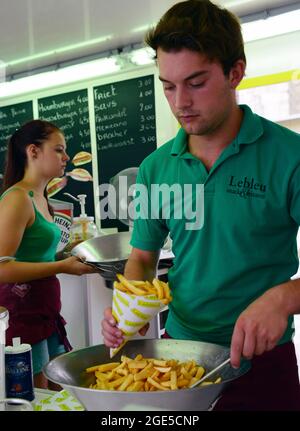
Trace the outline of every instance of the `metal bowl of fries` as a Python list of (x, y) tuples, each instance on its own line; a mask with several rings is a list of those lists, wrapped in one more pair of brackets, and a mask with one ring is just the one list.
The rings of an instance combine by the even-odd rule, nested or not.
[[(191, 389), (187, 388), (158, 390), (160, 389), (137, 391), (117, 390), (117, 382), (112, 383), (113, 390), (99, 389), (93, 389), (89, 387), (97, 384), (95, 373), (85, 371), (101, 364), (108, 364), (112, 362), (109, 355), (109, 349), (104, 345), (97, 345), (67, 353), (52, 360), (45, 366), (43, 371), (47, 379), (60, 385), (67, 390), (83, 405), (86, 410), (97, 411), (162, 410), (199, 411), (210, 410), (216, 400), (222, 393), (226, 386), (250, 369), (250, 363), (245, 361), (237, 371), (228, 365), (214, 375), (209, 378), (211, 384), (207, 384)], [(145, 358), (152, 358), (165, 361), (176, 360), (184, 363), (178, 369), (176, 380), (178, 385), (183, 376), (187, 377), (191, 373), (189, 361), (194, 361), (205, 369), (206, 374), (224, 361), (229, 355), (229, 349), (219, 345), (194, 341), (167, 339), (154, 339), (152, 340), (138, 340), (128, 341), (124, 347), (113, 359), (113, 363), (121, 361), (125, 357), (135, 359), (137, 355), (141, 355)], [(159, 380), (159, 373), (157, 373), (155, 380), (161, 385), (167, 380)], [(144, 371), (139, 369), (138, 373)], [(108, 369), (112, 366), (108, 365)]]

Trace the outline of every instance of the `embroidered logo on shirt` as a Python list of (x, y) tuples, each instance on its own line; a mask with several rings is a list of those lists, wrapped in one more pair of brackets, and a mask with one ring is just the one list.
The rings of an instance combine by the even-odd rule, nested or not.
[(251, 198), (256, 198), (265, 199), (267, 187), (266, 185), (258, 181), (253, 178), (248, 178), (247, 176), (242, 179), (238, 179), (238, 178), (232, 175), (229, 179), (228, 184), (227, 193), (235, 194), (244, 199)]
[(27, 294), (29, 291), (31, 287), (29, 284), (20, 284), (20, 285), (16, 283), (12, 288), (12, 292), (16, 294), (18, 296), (22, 298), (24, 298)]

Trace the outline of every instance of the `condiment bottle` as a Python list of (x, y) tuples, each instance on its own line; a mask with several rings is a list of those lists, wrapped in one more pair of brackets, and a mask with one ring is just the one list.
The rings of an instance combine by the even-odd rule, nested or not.
[(81, 242), (95, 237), (99, 235), (97, 227), (94, 221), (94, 217), (87, 215), (85, 211), (85, 205), (86, 195), (82, 194), (77, 196), (77, 198), (68, 193), (64, 194), (69, 196), (76, 201), (80, 203), (81, 213), (79, 217), (74, 217), (70, 232), (70, 243), (72, 244)]
[(31, 344), (21, 344), (21, 338), (17, 337), (13, 339), (13, 346), (6, 346), (5, 350), (6, 394), (6, 398), (21, 398), (30, 401), (34, 400), (33, 380), (32, 359)]

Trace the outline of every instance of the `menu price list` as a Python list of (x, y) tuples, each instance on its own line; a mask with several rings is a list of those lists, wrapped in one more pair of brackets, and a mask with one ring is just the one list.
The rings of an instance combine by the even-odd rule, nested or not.
[[(136, 78), (94, 87), (94, 101), (99, 177), (100, 184), (109, 183), (109, 180), (122, 170), (131, 167), (138, 167), (145, 158), (157, 148), (155, 108), (154, 79), (154, 75), (149, 75)], [(109, 227), (117, 227), (121, 230), (124, 230), (124, 226), (116, 220), (103, 220), (102, 226), (106, 228)]]
[(3, 174), (8, 141), (12, 134), (24, 124), (29, 121), (33, 119), (33, 108), (32, 101), (31, 101), (10, 105), (4, 107), (0, 107), (0, 180)]
[[(91, 143), (88, 98), (87, 89), (75, 91), (51, 96), (44, 98), (38, 99), (38, 104), (39, 118), (46, 120), (53, 123), (61, 129), (64, 134), (67, 147), (67, 153), (70, 158), (66, 168), (64, 181), (60, 182), (61, 186), (57, 188), (55, 195), (51, 196), (55, 199), (63, 200), (71, 200), (62, 193), (66, 192), (76, 196), (79, 194), (86, 194), (86, 213), (90, 216), (94, 216), (94, 207), (92, 165)], [(75, 204), (74, 207), (74, 216), (80, 216), (80, 206)]]

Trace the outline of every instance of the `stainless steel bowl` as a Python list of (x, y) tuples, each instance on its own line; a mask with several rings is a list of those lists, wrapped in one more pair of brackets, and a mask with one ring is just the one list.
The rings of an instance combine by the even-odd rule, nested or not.
[(71, 254), (85, 258), (87, 262), (99, 264), (111, 264), (122, 261), (126, 261), (130, 254), (132, 246), (130, 246), (131, 232), (119, 232), (119, 233), (104, 235), (87, 240), (79, 244), (72, 249)]
[(111, 360), (109, 356), (109, 349), (103, 345), (98, 345), (67, 353), (52, 360), (45, 366), (43, 372), (48, 379), (60, 385), (69, 391), (87, 410), (102, 411), (140, 410), (148, 411), (153, 410), (192, 410), (196, 411), (209, 410), (215, 400), (219, 397), (226, 386), (233, 380), (245, 373), (251, 366), (246, 361), (240, 369), (234, 370), (228, 365), (213, 377), (221, 376), (222, 383), (198, 387), (191, 389), (182, 389), (174, 391), (142, 392), (124, 392), (89, 389), (89, 385), (94, 382), (94, 376), (85, 372), (87, 367), (119, 360), (122, 353), (131, 357), (139, 353), (147, 357), (151, 357), (167, 359), (173, 358), (182, 361), (194, 359), (198, 364), (203, 365), (207, 373), (225, 360), (229, 355), (229, 349), (218, 345), (194, 341), (167, 339), (155, 339), (151, 340), (137, 340), (129, 341), (118, 355)]
[[(86, 263), (91, 265), (96, 268), (101, 276), (107, 281), (115, 281), (117, 272), (123, 274), (127, 260), (131, 252), (132, 248), (130, 244), (131, 236), (131, 232), (121, 232), (117, 233), (104, 235), (87, 240), (80, 243), (71, 250), (71, 255), (77, 256), (84, 259)], [(172, 258), (168, 255), (163, 254), (160, 260), (158, 268), (169, 268), (172, 264)], [(170, 252), (169, 248), (171, 243), (168, 237), (163, 249), (167, 252)], [(107, 285), (107, 287), (112, 287), (111, 285)]]
[(85, 259), (85, 262), (97, 268), (101, 276), (108, 281), (112, 281), (116, 279), (116, 273), (124, 273), (124, 268), (131, 251), (130, 241), (131, 237), (131, 232), (119, 232), (119, 233), (104, 235), (87, 240), (79, 244), (72, 249), (71, 254)]

